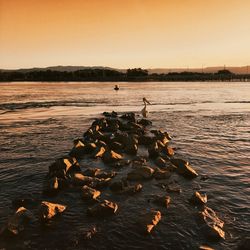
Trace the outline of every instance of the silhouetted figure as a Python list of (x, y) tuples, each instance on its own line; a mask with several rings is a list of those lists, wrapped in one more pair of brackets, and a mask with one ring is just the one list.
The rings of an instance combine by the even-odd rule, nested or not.
[(148, 103), (150, 106), (151, 104), (144, 96), (143, 98), (144, 107), (141, 111), (141, 112), (144, 118), (146, 118), (149, 112), (148, 112), (146, 108)]
[(117, 85), (116, 84), (114, 90), (118, 91), (119, 90), (119, 86)]

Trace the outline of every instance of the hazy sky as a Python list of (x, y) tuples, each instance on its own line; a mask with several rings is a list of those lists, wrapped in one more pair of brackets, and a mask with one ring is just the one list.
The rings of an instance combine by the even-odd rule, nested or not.
[(0, 68), (12, 68), (59, 65), (108, 66), (120, 68), (137, 67), (193, 67), (225, 65), (229, 66), (250, 65), (250, 0), (0, 0)]

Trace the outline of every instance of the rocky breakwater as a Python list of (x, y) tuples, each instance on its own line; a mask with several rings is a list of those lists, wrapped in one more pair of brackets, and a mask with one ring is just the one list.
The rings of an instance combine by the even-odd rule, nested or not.
[[(119, 115), (114, 111), (110, 113), (104, 112), (103, 117), (95, 119), (89, 128), (84, 132), (82, 137), (73, 141), (73, 147), (67, 155), (55, 160), (48, 168), (48, 172), (44, 180), (42, 200), (38, 202), (38, 219), (43, 222), (54, 219), (58, 214), (67, 213), (66, 205), (48, 202), (47, 198), (52, 199), (60, 193), (70, 190), (77, 192), (84, 202), (89, 205), (86, 211), (87, 216), (100, 218), (108, 216), (110, 221), (113, 215), (119, 213), (119, 208), (123, 206), (123, 201), (117, 202), (112, 200), (113, 195), (143, 195), (144, 190), (143, 186), (156, 185), (165, 190), (163, 195), (151, 194), (150, 200), (155, 208), (144, 209), (142, 223), (138, 223), (143, 231), (149, 233), (157, 229), (158, 224), (164, 215), (160, 210), (164, 210), (170, 206), (173, 199), (169, 193), (180, 193), (181, 189), (175, 180), (168, 180), (174, 175), (181, 175), (190, 182), (199, 175), (188, 161), (176, 157), (176, 153), (170, 142), (172, 140), (168, 132), (153, 128), (151, 120), (138, 118), (135, 113), (127, 113)], [(190, 200), (190, 205), (197, 207), (197, 215), (202, 226), (213, 239), (224, 238), (223, 223), (212, 209), (206, 207), (207, 198), (196, 191)], [(1, 232), (10, 231), (14, 236), (24, 229), (24, 220), (30, 221), (33, 216), (32, 212), (23, 207), (22, 199), (18, 202), (14, 202), (20, 206)], [(86, 159), (97, 163), (95, 167), (85, 166)], [(106, 192), (110, 192), (109, 196), (111, 200), (104, 198)], [(67, 206), (74, 206), (73, 203)]]

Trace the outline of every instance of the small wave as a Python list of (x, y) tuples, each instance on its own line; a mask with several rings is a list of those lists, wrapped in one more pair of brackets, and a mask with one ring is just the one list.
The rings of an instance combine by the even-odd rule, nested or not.
[(224, 103), (250, 103), (250, 101), (227, 101)]

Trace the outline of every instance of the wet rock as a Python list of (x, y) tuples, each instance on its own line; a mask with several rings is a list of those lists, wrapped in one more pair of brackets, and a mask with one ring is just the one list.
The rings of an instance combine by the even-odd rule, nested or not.
[(0, 235), (4, 233), (9, 233), (12, 235), (17, 235), (22, 231), (24, 230), (26, 225), (35, 218), (34, 217), (32, 213), (32, 212), (27, 209), (23, 207), (19, 207), (21, 208), (18, 208), (14, 215), (9, 219), (6, 226), (0, 231)]
[(151, 144), (148, 149), (148, 153), (150, 158), (154, 159), (158, 157), (160, 152), (160, 150), (156, 141), (155, 143)]
[(85, 144), (79, 139), (75, 140), (74, 141), (74, 146), (70, 152), (69, 154), (71, 157), (75, 157), (75, 158), (79, 159), (83, 157), (85, 153)]
[(126, 145), (125, 147), (125, 151), (127, 154), (136, 155), (138, 150), (138, 140), (135, 138), (131, 136), (130, 135), (127, 139)]
[(111, 112), (103, 112), (103, 115), (106, 117), (110, 117), (114, 118), (118, 117), (118, 116), (117, 112), (113, 111)]
[(196, 191), (192, 196), (190, 199), (190, 202), (195, 205), (203, 205), (207, 203), (207, 195), (205, 194), (206, 195), (201, 195), (200, 193)]
[(30, 198), (26, 197), (28, 198), (17, 198), (12, 201), (12, 204), (15, 209), (18, 209), (20, 207), (25, 207), (27, 209), (36, 207), (38, 205), (38, 201), (34, 198)]
[(144, 119), (144, 118), (140, 120), (139, 119), (138, 124), (145, 126), (149, 126), (152, 125), (152, 121), (151, 121), (147, 119)]
[(91, 167), (87, 168), (86, 170), (84, 170), (82, 174), (85, 176), (95, 177), (96, 176), (102, 171), (100, 168), (92, 168)]
[(85, 199), (95, 199), (100, 196), (101, 192), (95, 189), (88, 187), (90, 186), (84, 185), (82, 188), (82, 198)]
[(166, 145), (165, 146), (164, 148), (163, 146), (162, 152), (168, 156), (170, 157), (174, 155), (174, 149), (173, 148)]
[(181, 159), (170, 159), (171, 163), (177, 167), (177, 172), (187, 178), (194, 178), (198, 176), (197, 172), (188, 164), (190, 163)]
[(95, 177), (102, 179), (112, 178), (116, 176), (117, 174), (117, 172), (111, 171), (106, 172), (108, 171), (101, 171), (95, 175), (97, 176)]
[(122, 179), (118, 181), (116, 181), (111, 183), (110, 188), (113, 192), (119, 192), (125, 189), (126, 186), (127, 188), (128, 184), (128, 183), (126, 179)]
[(143, 186), (140, 184), (136, 184), (134, 185), (128, 186), (123, 188), (120, 193), (123, 194), (127, 194), (132, 195), (137, 193), (141, 191)]
[(111, 178), (93, 178), (93, 181), (88, 185), (94, 188), (101, 188), (109, 186), (112, 180)]
[(213, 240), (224, 239), (225, 239), (225, 233), (223, 230), (224, 222), (218, 218), (216, 214), (211, 208), (207, 207), (206, 206), (202, 212), (199, 212), (199, 216), (203, 224), (202, 228), (207, 236)]
[(71, 180), (74, 185), (79, 186), (88, 185), (94, 181), (95, 179), (95, 178), (88, 176), (86, 176), (81, 173), (75, 173), (71, 176)]
[(153, 144), (155, 142), (155, 138), (151, 136), (144, 135), (140, 135), (142, 136), (139, 136), (138, 141), (140, 145), (144, 145), (147, 146)]
[(168, 208), (171, 201), (171, 200), (170, 196), (162, 195), (164, 196), (157, 196), (153, 199), (153, 203), (154, 203), (161, 206)]
[(99, 148), (98, 148), (94, 154), (94, 157), (97, 158), (99, 157), (102, 158), (106, 150), (105, 147), (101, 147)]
[(57, 204), (49, 202), (43, 201), (40, 206), (39, 212), (39, 216), (40, 220), (45, 221), (49, 220), (56, 216), (57, 215), (63, 213), (66, 208), (66, 206), (65, 205)]
[(60, 189), (59, 190), (59, 185), (58, 178), (56, 177), (52, 177), (54, 178), (46, 179), (44, 180), (43, 187), (43, 193), (48, 196), (53, 196), (57, 195)]
[(166, 179), (170, 177), (171, 176), (171, 172), (167, 170), (163, 170), (158, 168), (156, 168), (154, 172), (154, 178), (157, 179)]
[[(168, 133), (169, 132), (164, 132), (161, 130), (151, 130), (150, 132), (154, 134), (157, 138), (161, 140), (160, 138), (164, 138), (164, 137), (169, 141), (172, 139)], [(164, 144), (166, 144), (165, 142)]]
[(122, 143), (116, 141), (112, 141), (114, 142), (111, 142), (111, 144), (109, 144), (110, 149), (111, 149), (117, 152), (122, 152), (122, 151), (124, 147)]
[(160, 157), (157, 157), (154, 161), (154, 162), (157, 166), (162, 168), (166, 167), (167, 163), (165, 159), (164, 158), (159, 156)]
[(92, 215), (93, 216), (105, 216), (112, 215), (116, 213), (118, 209), (118, 205), (115, 203), (107, 200), (103, 200), (105, 201), (98, 203), (93, 206), (88, 208), (88, 214)]
[(95, 152), (93, 151), (95, 151), (97, 147), (95, 143), (87, 143), (84, 147), (84, 154), (90, 154)]
[(146, 215), (145, 213), (143, 217), (144, 225), (144, 229), (146, 233), (151, 233), (152, 229), (158, 224), (161, 219), (161, 212), (156, 210), (151, 210), (151, 211), (146, 213)]
[(105, 152), (103, 156), (103, 161), (106, 163), (111, 163), (117, 161), (124, 159), (123, 158), (121, 154), (119, 154), (112, 150), (108, 150), (110, 151), (105, 151)]
[(71, 156), (67, 157), (66, 157), (58, 159), (51, 165), (49, 167), (49, 177), (52, 177), (65, 178), (67, 174), (71, 173), (72, 172), (80, 172), (81, 170), (79, 164), (76, 159), (75, 157), (69, 157)]
[(154, 170), (154, 169), (147, 166), (140, 166), (142, 167), (137, 167), (136, 169), (131, 172), (127, 174), (127, 179), (130, 180), (134, 180), (149, 179), (153, 176)]
[(134, 122), (136, 121), (135, 117), (135, 113), (129, 112), (131, 113), (126, 113), (120, 116), (120, 118), (126, 120)]

